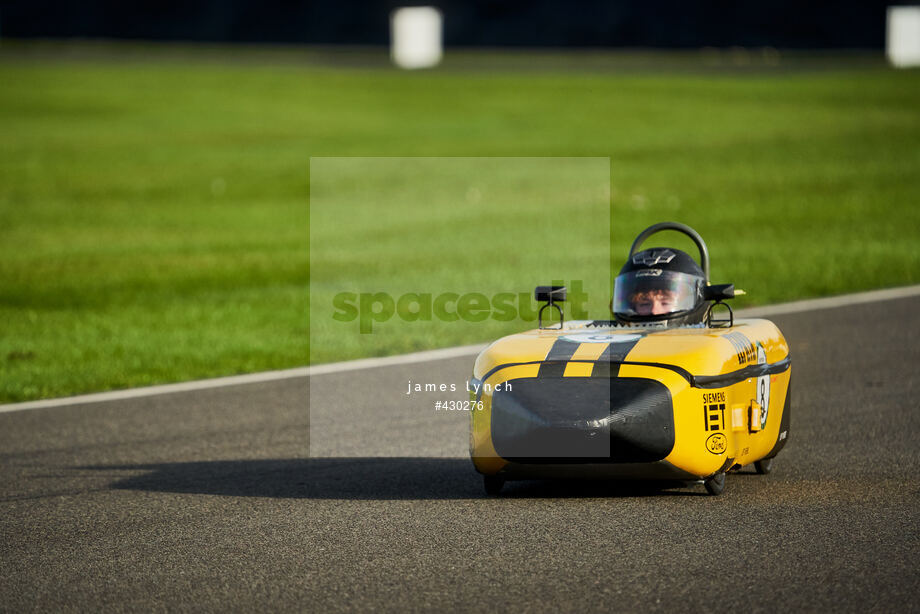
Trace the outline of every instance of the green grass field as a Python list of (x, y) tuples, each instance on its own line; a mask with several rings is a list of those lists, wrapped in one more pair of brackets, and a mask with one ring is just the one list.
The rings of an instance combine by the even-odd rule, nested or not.
[[(503, 259), (450, 247), (458, 227), (444, 222), (446, 205), (410, 209), (416, 224), (401, 233), (408, 210), (377, 218), (372, 211), (314, 228), (315, 254), (310, 262), (309, 158), (333, 156), (609, 156), (611, 245), (566, 255), (563, 263), (583, 265), (566, 278), (590, 279), (596, 286), (623, 255), (634, 234), (655, 220), (672, 219), (695, 226), (711, 244), (714, 281), (734, 281), (750, 293), (743, 304), (760, 304), (920, 282), (920, 76), (917, 71), (893, 71), (873, 57), (852, 56), (812, 63), (770, 57), (770, 63), (717, 68), (691, 55), (681, 60), (622, 62), (617, 54), (594, 54), (581, 67), (578, 56), (540, 55), (531, 62), (468, 53), (442, 70), (402, 74), (379, 60), (360, 61), (326, 52), (321, 62), (305, 50), (261, 50), (111, 45), (84, 55), (78, 47), (44, 47), (3, 42), (0, 49), (0, 263), (0, 403), (302, 365), (308, 363), (475, 342), (521, 327), (519, 321), (476, 326), (400, 327), (400, 334), (365, 336), (310, 348), (309, 302), (326, 305), (340, 288), (416, 287), (425, 280), (419, 254), (442, 253), (445, 263), (430, 269), (434, 286), (472, 291), (469, 269), (488, 270), (489, 288), (527, 291), (542, 280), (518, 244), (505, 245)], [(545, 233), (548, 224), (566, 240), (593, 221), (577, 214), (550, 216), (561, 205), (549, 199), (515, 221), (518, 233)], [(466, 226), (494, 222), (486, 206)], [(309, 297), (311, 266), (316, 294)]]

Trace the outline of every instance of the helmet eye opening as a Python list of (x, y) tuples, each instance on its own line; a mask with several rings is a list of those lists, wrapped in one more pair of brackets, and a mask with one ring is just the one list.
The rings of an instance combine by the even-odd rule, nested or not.
[[(677, 250), (663, 250), (657, 247), (650, 256), (643, 252), (631, 258), (615, 281), (612, 309), (617, 319), (634, 322), (677, 321), (693, 315), (704, 304), (703, 291), (705, 280), (697, 265), (688, 266), (689, 256)], [(662, 258), (666, 253), (668, 258)]]

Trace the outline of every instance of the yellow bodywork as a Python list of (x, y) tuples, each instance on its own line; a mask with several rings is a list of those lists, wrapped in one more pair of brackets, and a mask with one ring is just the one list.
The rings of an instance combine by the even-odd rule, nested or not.
[[(763, 319), (736, 320), (731, 328), (692, 327), (668, 329), (645, 329), (629, 327), (598, 327), (576, 322), (560, 330), (538, 329), (501, 338), (484, 350), (476, 360), (473, 375), (480, 388), (473, 396), (483, 402), (481, 410), (471, 412), (470, 451), (477, 470), (486, 475), (538, 477), (542, 474), (552, 476), (558, 467), (550, 465), (522, 467), (500, 456), (492, 443), (492, 399), (503, 383), (523, 378), (536, 378), (555, 344), (564, 337), (567, 343), (585, 339), (564, 360), (563, 378), (589, 378), (607, 348), (621, 339), (629, 341), (630, 350), (615, 361), (618, 369), (614, 377), (651, 379), (667, 387), (673, 408), (673, 448), (662, 460), (651, 463), (668, 470), (645, 472), (639, 464), (608, 465), (609, 474), (624, 477), (678, 477), (702, 479), (739, 465), (745, 465), (775, 455), (788, 436), (788, 418), (783, 420), (791, 374), (788, 345), (775, 324)], [(570, 475), (577, 475), (581, 464), (573, 463), (566, 468)], [(585, 458), (584, 467), (604, 465)]]

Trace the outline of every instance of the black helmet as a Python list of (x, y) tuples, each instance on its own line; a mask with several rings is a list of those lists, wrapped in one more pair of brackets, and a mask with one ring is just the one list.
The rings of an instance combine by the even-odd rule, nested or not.
[[(681, 250), (661, 247), (635, 251), (644, 239), (655, 232), (666, 229), (692, 232), (694, 240), (700, 236), (684, 225), (668, 222), (651, 227), (639, 235), (630, 251), (630, 256), (615, 280), (611, 308), (617, 320), (626, 323), (659, 323), (670, 326), (702, 323), (709, 306), (704, 298), (704, 289), (707, 285), (707, 274), (693, 258)], [(700, 237), (701, 252), (706, 268), (708, 268), (708, 254)]]

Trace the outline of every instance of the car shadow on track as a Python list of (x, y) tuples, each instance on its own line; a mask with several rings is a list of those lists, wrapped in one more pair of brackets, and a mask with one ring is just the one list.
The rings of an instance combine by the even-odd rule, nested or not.
[[(456, 499), (486, 498), (481, 476), (475, 472), (469, 459), (455, 458), (329, 458), (213, 461), (128, 465), (109, 465), (81, 467), (85, 470), (140, 473), (126, 477), (116, 477), (110, 488), (141, 491), (255, 497), (322, 499), (379, 500)], [(684, 483), (611, 481), (523, 481), (508, 483), (500, 498), (556, 498), (678, 496), (703, 494), (701, 487), (687, 487)]]

